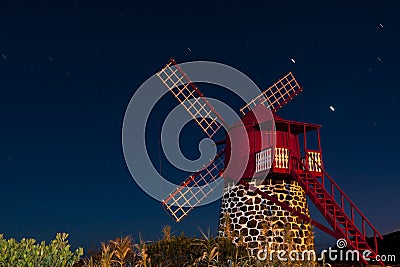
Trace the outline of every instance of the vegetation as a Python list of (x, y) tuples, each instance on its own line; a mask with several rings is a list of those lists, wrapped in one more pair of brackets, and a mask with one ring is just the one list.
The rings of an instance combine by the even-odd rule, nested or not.
[[(130, 236), (118, 238), (102, 244), (98, 251), (91, 252), (82, 259), (83, 249), (79, 248), (73, 253), (67, 240), (68, 234), (57, 234), (56, 238), (47, 245), (43, 242), (38, 245), (34, 239), (22, 239), (19, 243), (14, 239), (5, 240), (0, 234), (0, 266), (25, 267), (43, 267), (66, 267), (70, 266), (79, 267), (181, 267), (218, 267), (277, 266), (316, 266), (316, 262), (298, 262), (292, 261), (282, 262), (275, 258), (262, 261), (251, 255), (244, 242), (234, 243), (234, 239), (240, 240), (240, 237), (234, 236), (231, 231), (228, 218), (226, 226), (223, 230), (225, 237), (211, 237), (209, 230), (206, 234), (200, 228), (201, 238), (194, 238), (188, 237), (183, 233), (175, 236), (168, 225), (162, 229), (162, 237), (156, 242), (146, 242), (140, 238), (139, 242), (135, 243)], [(284, 239), (290, 244), (292, 236), (287, 234)], [(267, 224), (264, 230), (270, 229)]]
[(242, 265), (246, 262), (251, 263), (255, 263), (255, 259), (249, 257), (248, 253), (245, 247), (236, 245), (226, 238), (215, 238), (202, 232), (203, 238), (192, 238), (188, 237), (183, 233), (177, 236), (173, 236), (170, 231), (170, 226), (163, 227), (163, 236), (160, 240), (150, 243), (141, 240), (138, 244), (134, 244), (129, 236), (110, 241), (107, 244), (103, 243), (101, 250), (94, 252), (86, 258), (80, 261), (76, 266), (95, 267), (137, 267), (141, 266), (146, 267), (176, 267), (180, 266), (195, 267), (228, 266), (232, 267), (241, 266), (256, 266), (254, 265)]
[(102, 247), (99, 251), (93, 252), (87, 257), (79, 262), (76, 266), (83, 267), (178, 267), (182, 266), (189, 267), (236, 267), (259, 266), (314, 266), (315, 262), (282, 262), (276, 259), (261, 261), (250, 255), (249, 250), (246, 248), (244, 243), (236, 244), (232, 241), (234, 236), (229, 233), (229, 226), (226, 230), (227, 237), (221, 237), (215, 238), (211, 236), (209, 232), (207, 234), (200, 230), (202, 238), (191, 238), (182, 233), (176, 236), (172, 234), (170, 226), (165, 226), (162, 230), (163, 237), (159, 240), (154, 242), (146, 242), (141, 239), (136, 245), (129, 236), (112, 240), (107, 243), (102, 243)]
[(55, 239), (50, 242), (47, 246), (45, 242), (37, 243), (35, 239), (23, 239), (19, 242), (14, 239), (4, 239), (2, 234), (0, 237), (0, 266), (15, 267), (35, 267), (39, 266), (44, 267), (64, 267), (73, 266), (80, 259), (83, 254), (83, 249), (79, 248), (74, 252), (70, 251), (70, 246), (67, 239), (69, 235), (64, 233), (62, 234), (57, 234)]

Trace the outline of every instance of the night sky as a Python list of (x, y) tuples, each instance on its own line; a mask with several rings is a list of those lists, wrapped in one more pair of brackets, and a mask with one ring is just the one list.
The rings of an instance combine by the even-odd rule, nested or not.
[[(58, 232), (69, 232), (72, 246), (97, 247), (99, 242), (130, 234), (137, 240), (140, 232), (145, 241), (159, 238), (162, 226), (169, 224), (175, 233), (199, 234), (198, 227), (216, 234), (220, 202), (196, 209), (182, 224), (174, 223), (159, 203), (141, 191), (130, 175), (123, 157), (121, 141), (122, 123), (127, 105), (139, 85), (156, 72), (173, 56), (177, 61), (208, 60), (224, 63), (243, 71), (263, 89), (289, 71), (293, 71), (305, 91), (278, 113), (285, 118), (322, 124), (323, 159), (328, 172), (383, 234), (400, 229), (398, 154), (400, 150), (399, 130), (400, 68), (400, 1), (346, 1), (306, 3), (302, 1), (264, 1), (269, 3), (238, 1), (178, 1), (157, 2), (143, 1), (47, 1), (0, 1), (0, 185), (1, 193), (0, 232), (8, 238), (34, 237), (39, 240), (49, 240)], [(187, 176), (168, 165), (158, 146), (159, 124), (175, 104), (172, 96), (166, 96), (153, 114), (150, 151), (155, 162), (161, 161), (162, 173), (178, 183)], [(316, 245), (321, 248), (332, 242), (318, 231)], [(186, 142), (187, 156), (196, 158), (197, 144)], [(219, 93), (208, 88), (209, 93), (218, 97)], [(314, 218), (323, 221), (312, 208)], [(235, 99), (233, 105), (242, 106)]]

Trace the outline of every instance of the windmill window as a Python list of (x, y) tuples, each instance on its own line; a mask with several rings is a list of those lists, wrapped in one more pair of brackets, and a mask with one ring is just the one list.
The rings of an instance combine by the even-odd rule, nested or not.
[(260, 152), (256, 153), (256, 172), (260, 172), (271, 168), (272, 164), (272, 152), (271, 148), (266, 148), (268, 149), (261, 150)]

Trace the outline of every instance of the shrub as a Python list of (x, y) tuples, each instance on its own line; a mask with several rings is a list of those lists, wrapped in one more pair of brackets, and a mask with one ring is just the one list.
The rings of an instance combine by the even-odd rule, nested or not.
[(83, 254), (83, 249), (79, 248), (72, 252), (67, 239), (69, 234), (63, 233), (59, 233), (54, 240), (51, 241), (48, 245), (43, 241), (37, 244), (35, 239), (27, 239), (23, 238), (19, 242), (12, 238), (7, 240), (3, 238), (3, 235), (0, 235), (0, 266), (15, 267), (69, 267), (74, 265), (80, 258)]

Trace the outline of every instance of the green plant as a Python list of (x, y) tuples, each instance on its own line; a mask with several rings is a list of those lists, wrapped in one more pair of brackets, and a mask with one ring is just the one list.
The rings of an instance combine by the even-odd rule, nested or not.
[(171, 232), (171, 227), (168, 225), (167, 225), (163, 227), (162, 230), (163, 236), (163, 240), (169, 241), (170, 240), (172, 235)]
[(19, 242), (12, 238), (7, 240), (3, 238), (3, 235), (0, 235), (0, 266), (15, 267), (35, 267), (39, 266), (46, 267), (67, 267), (72, 266), (77, 262), (83, 254), (83, 249), (79, 248), (72, 252), (67, 239), (69, 234), (63, 233), (59, 233), (54, 240), (52, 240), (47, 246), (44, 241), (38, 244), (35, 239), (27, 239), (23, 238)]
[[(95, 253), (75, 267), (81, 266), (88, 267), (118, 267), (122, 266), (131, 267), (257, 267), (266, 266), (270, 267), (291, 266), (295, 267), (306, 266), (316, 266), (316, 262), (296, 261), (291, 262), (279, 261), (276, 257), (262, 261), (258, 260), (250, 251), (242, 240), (241, 236), (219, 237), (215, 238), (211, 236), (209, 230), (207, 234), (200, 229), (201, 234), (201, 238), (191, 238), (182, 233), (178, 236), (173, 235), (169, 226), (162, 228), (162, 237), (159, 241), (150, 242), (144, 241), (141, 237), (139, 243), (135, 244), (130, 237), (120, 238), (102, 244), (101, 250)], [(284, 231), (284, 242), (290, 242), (293, 237), (287, 226), (282, 230), (275, 226), (272, 231)], [(270, 229), (269, 224), (265, 224), (262, 231), (266, 238)], [(236, 244), (232, 241), (236, 238)], [(273, 247), (270, 249), (279, 249)]]
[(115, 252), (111, 247), (109, 244), (102, 243), (102, 249), (100, 263), (102, 264), (99, 266), (104, 267), (112, 267), (113, 257), (115, 253)]
[(210, 230), (208, 230), (208, 234), (206, 234), (199, 228), (203, 238), (201, 239), (197, 239), (195, 245), (201, 246), (200, 247), (202, 252), (201, 256), (197, 258), (195, 263), (199, 265), (200, 266), (202, 266), (202, 263), (205, 263), (207, 267), (218, 266), (219, 246), (215, 239), (210, 235)]
[[(116, 262), (120, 267), (124, 267), (126, 266), (125, 261), (128, 255), (128, 253), (132, 252), (132, 242), (131, 238), (129, 236), (122, 238), (118, 238), (114, 241), (110, 241), (113, 246), (113, 255), (114, 253), (116, 259), (113, 261)], [(103, 247), (103, 253), (105, 252), (104, 249), (106, 247)]]
[(135, 248), (137, 249), (138, 258), (139, 258), (136, 263), (136, 266), (141, 267), (148, 267), (148, 262), (149, 264), (150, 260), (148, 253), (148, 248), (146, 242), (141, 238), (140, 237), (140, 242), (139, 244), (135, 244)]

